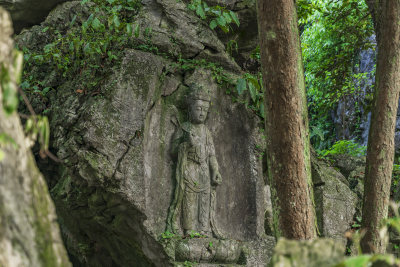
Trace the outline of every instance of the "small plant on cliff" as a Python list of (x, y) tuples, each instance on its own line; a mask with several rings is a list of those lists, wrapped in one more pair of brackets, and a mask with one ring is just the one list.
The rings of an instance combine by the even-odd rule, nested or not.
[(185, 261), (184, 263), (184, 267), (192, 267), (196, 265), (196, 263), (195, 262)]
[(196, 13), (201, 19), (209, 21), (209, 26), (212, 30), (218, 27), (226, 33), (232, 29), (230, 25), (233, 23), (239, 26), (240, 24), (239, 20), (235, 12), (229, 10), (222, 6), (217, 5), (209, 7), (205, 1), (199, 0), (191, 0), (188, 6), (188, 8)]
[(192, 231), (189, 233), (189, 237), (193, 239), (194, 238), (205, 238), (208, 236), (199, 233), (199, 232)]
[(355, 157), (360, 156), (364, 156), (366, 153), (366, 146), (363, 146), (359, 144), (352, 140), (340, 140), (335, 143), (331, 148), (327, 150), (324, 150), (320, 153), (324, 156), (333, 155), (338, 155), (345, 154), (350, 155)]
[(262, 84), (262, 80), (261, 73), (256, 74), (258, 75), (253, 75), (249, 73), (245, 73), (241, 79), (240, 77), (237, 81), (236, 89), (239, 96), (245, 91), (249, 90), (248, 91), (250, 95), (250, 100), (244, 100), (244, 104), (252, 110), (256, 112), (261, 118), (265, 118), (263, 101), (264, 95)]
[(176, 236), (175, 234), (168, 231), (165, 231), (165, 232), (161, 234), (161, 238), (165, 240), (168, 239), (174, 238)]
[(53, 36), (52, 40), (45, 45), (41, 51), (34, 51), (22, 46), (27, 67), (23, 79), (22, 88), (27, 92), (41, 95), (43, 98), (52, 87), (47, 84), (46, 79), (43, 75), (32, 70), (40, 66), (48, 69), (57, 70), (57, 77), (75, 80), (78, 76), (84, 82), (80, 88), (76, 88), (76, 93), (85, 93), (96, 86), (103, 80), (106, 75), (105, 70), (110, 69), (105, 66), (111, 66), (118, 61), (123, 50), (128, 44), (130, 36), (139, 34), (139, 26), (134, 22), (141, 5), (139, 0), (82, 0), (81, 5), (86, 7), (89, 12), (86, 20), (81, 18), (87, 15), (81, 14), (76, 14), (70, 21), (66, 32), (59, 30), (56, 25), (50, 25), (42, 29), (43, 33)]

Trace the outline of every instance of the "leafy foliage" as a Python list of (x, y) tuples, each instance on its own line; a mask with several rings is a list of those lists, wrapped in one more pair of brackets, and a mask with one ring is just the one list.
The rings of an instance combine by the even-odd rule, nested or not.
[(185, 261), (183, 264), (184, 267), (192, 267), (197, 265), (195, 262)]
[(201, 19), (209, 21), (209, 27), (212, 29), (219, 28), (226, 33), (232, 30), (231, 26), (234, 22), (238, 27), (240, 24), (238, 17), (235, 12), (229, 10), (222, 6), (217, 5), (215, 6), (209, 7), (205, 1), (199, 0), (191, 0), (188, 6), (188, 8), (196, 13)]
[(334, 155), (347, 154), (355, 157), (360, 156), (362, 156), (366, 154), (366, 146), (362, 146), (352, 140), (340, 140), (335, 143), (330, 149), (322, 151), (321, 153), (323, 156)]
[(69, 23), (67, 32), (60, 32), (55, 25), (46, 27), (42, 31), (56, 37), (45, 46), (42, 51), (31, 51), (24, 47), (22, 48), (25, 55), (25, 60), (27, 63), (27, 67), (21, 87), (27, 92), (45, 95), (51, 89), (50, 85), (46, 84), (46, 77), (33, 76), (31, 70), (37, 66), (44, 66), (48, 68), (57, 70), (57, 75), (61, 78), (70, 79), (79, 75), (86, 82), (79, 92), (85, 92), (99, 84), (104, 79), (106, 66), (112, 66), (119, 58), (119, 54), (128, 43), (130, 36), (139, 34), (139, 26), (134, 23), (134, 19), (141, 6), (139, 0), (82, 0), (81, 4), (88, 7), (90, 11), (90, 15), (79, 25), (78, 20), (78, 15), (75, 15)]
[(165, 232), (161, 234), (161, 238), (164, 239), (170, 239), (175, 237), (176, 236), (175, 234), (170, 232), (171, 231), (165, 231)]
[(296, 3), (297, 7), (297, 11), (298, 21), (300, 25), (305, 24), (311, 19), (315, 11), (317, 11), (321, 12), (321, 6), (316, 1), (304, 0), (297, 0)]
[(305, 71), (305, 80), (306, 84), (310, 118), (310, 123), (312, 135), (311, 142), (319, 149), (323, 149), (331, 145), (328, 141), (335, 138), (332, 123), (329, 112), (335, 107), (339, 100), (351, 95), (361, 94), (361, 84), (374, 73), (357, 73), (354, 68), (359, 52), (374, 47), (369, 39), (373, 34), (373, 25), (365, 2), (360, 0), (341, 0), (335, 1), (313, 0), (298, 1), (298, 9), (300, 13), (299, 20), (304, 30), (301, 37)]
[(250, 96), (250, 100), (245, 99), (244, 103), (248, 107), (254, 111), (262, 118), (265, 118), (263, 101), (264, 97), (264, 93), (262, 83), (262, 77), (260, 72), (255, 76), (249, 73), (245, 73), (241, 79), (240, 77), (237, 81), (236, 88), (237, 92), (240, 96), (243, 92), (248, 91)]
[(212, 78), (221, 86), (228, 86), (233, 84), (234, 82), (234, 78), (228, 73), (226, 73), (222, 67), (216, 63), (210, 62), (204, 59), (196, 60), (198, 59), (187, 59), (179, 58), (177, 61), (170, 66), (171, 70), (173, 71), (178, 68), (179, 69), (183, 71), (193, 70), (200, 67), (206, 69), (210, 70), (212, 74)]

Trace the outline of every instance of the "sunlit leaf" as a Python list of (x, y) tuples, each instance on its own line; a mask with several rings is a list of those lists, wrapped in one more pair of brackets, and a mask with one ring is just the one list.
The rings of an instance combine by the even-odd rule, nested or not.
[(236, 89), (239, 95), (240, 95), (247, 89), (246, 84), (246, 80), (242, 78), (240, 78), (239, 80), (238, 78)]
[(215, 29), (218, 25), (217, 21), (213, 19), (210, 23), (210, 25), (209, 25), (211, 29)]
[(238, 27), (239, 26), (240, 26), (239, 18), (237, 16), (235, 12), (231, 11), (229, 13), (232, 19)]
[(249, 81), (248, 86), (249, 90), (252, 101), (255, 102), (257, 97), (257, 93), (256, 89), (251, 81), (250, 83)]

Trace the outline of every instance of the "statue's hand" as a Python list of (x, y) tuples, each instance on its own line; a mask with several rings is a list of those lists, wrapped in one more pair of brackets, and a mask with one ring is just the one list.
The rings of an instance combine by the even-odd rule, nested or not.
[(186, 132), (186, 140), (189, 144), (190, 146), (194, 146), (195, 144), (195, 137), (194, 133), (190, 132)]
[(189, 143), (193, 146), (196, 144), (195, 139), (195, 134), (192, 132), (190, 132), (189, 135)]
[(216, 172), (212, 180), (213, 180), (213, 184), (216, 185), (220, 185), (222, 182), (222, 177), (220, 173), (218, 172)]

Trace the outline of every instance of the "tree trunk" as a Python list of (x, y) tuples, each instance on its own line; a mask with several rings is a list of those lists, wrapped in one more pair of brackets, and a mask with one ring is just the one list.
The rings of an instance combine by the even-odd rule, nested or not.
[(258, 16), (260, 47), (263, 79), (265, 91), (265, 104), (268, 168), (274, 212), (274, 225), (276, 236), (281, 236), (292, 239), (311, 239), (316, 237), (315, 218), (312, 197), (312, 186), (310, 164), (310, 154), (307, 111), (304, 80), (295, 1), (291, 0), (258, 0)]
[(361, 246), (364, 253), (384, 253), (386, 249), (386, 244), (379, 236), (379, 229), (384, 218), (387, 218), (394, 153), (394, 137), (400, 87), (400, 0), (376, 0), (367, 2), (373, 17), (376, 31), (378, 48), (374, 103), (372, 110), (372, 115), (371, 126), (369, 134), (367, 154), (367, 161), (365, 175), (362, 226), (366, 231), (364, 236), (361, 241)]
[(26, 144), (24, 133), (18, 116), (15, 110), (10, 114), (6, 114), (7, 101), (12, 88), (15, 97), (16, 91), (16, 79), (17, 72), (13, 62), (13, 43), (11, 39), (11, 23), (8, 14), (0, 7), (0, 155), (0, 266), (50, 266), (70, 266), (65, 249), (62, 243), (56, 219), (55, 210), (43, 178), (37, 168), (32, 154)]

